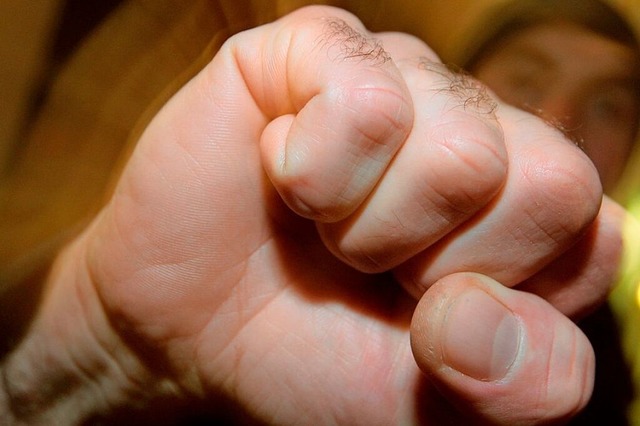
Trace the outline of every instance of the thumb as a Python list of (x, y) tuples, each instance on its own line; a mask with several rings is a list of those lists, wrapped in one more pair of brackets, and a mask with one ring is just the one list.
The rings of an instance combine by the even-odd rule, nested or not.
[(552, 422), (570, 418), (582, 409), (589, 400), (593, 387), (595, 360), (589, 341), (579, 328), (544, 300), (535, 295), (507, 288), (484, 275), (461, 273), (445, 277), (429, 289), (418, 305), (411, 325), (411, 340), (413, 352), (417, 363), (443, 395), (460, 410), (460, 416), (480, 419), (484, 422), (502, 424), (532, 424)]

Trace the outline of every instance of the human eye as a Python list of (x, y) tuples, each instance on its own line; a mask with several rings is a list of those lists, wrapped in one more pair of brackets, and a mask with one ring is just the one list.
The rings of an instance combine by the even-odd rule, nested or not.
[(599, 96), (592, 101), (591, 110), (594, 117), (604, 120), (612, 121), (618, 118), (621, 114), (622, 109), (619, 104), (615, 99), (613, 99), (609, 96), (603, 95), (605, 96)]
[(609, 89), (599, 91), (592, 96), (588, 106), (590, 118), (604, 122), (611, 123), (612, 125), (629, 124), (634, 125), (638, 118), (639, 105), (640, 101), (637, 95), (631, 91), (620, 88), (607, 88)]

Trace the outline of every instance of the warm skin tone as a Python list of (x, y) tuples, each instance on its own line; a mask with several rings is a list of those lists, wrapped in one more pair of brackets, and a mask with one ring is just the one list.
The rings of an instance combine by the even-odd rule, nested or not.
[(518, 32), (501, 41), (499, 45), (477, 63), (472, 72), (478, 79), (489, 86), (505, 102), (536, 113), (561, 125), (572, 138), (580, 143), (598, 169), (605, 191), (611, 191), (623, 169), (635, 140), (640, 116), (640, 58), (637, 51), (628, 46), (572, 23), (560, 21), (536, 25)]
[[(262, 421), (280, 424), (398, 424), (485, 421), (508, 424), (528, 424), (567, 418), (584, 406), (592, 390), (594, 359), (588, 340), (565, 315), (579, 315), (603, 300), (615, 276), (619, 256), (621, 209), (602, 197), (597, 174), (588, 158), (561, 134), (534, 117), (484, 97), (472, 82), (447, 74), (427, 46), (406, 34), (378, 34), (386, 53), (354, 16), (336, 9), (314, 6), (232, 38), (209, 65), (165, 106), (145, 131), (110, 202), (86, 231), (61, 254), (52, 273), (42, 309), (27, 337), (3, 364), (0, 415), (3, 424), (67, 424), (110, 414), (110, 410), (161, 396), (177, 401), (233, 402), (239, 410)], [(520, 287), (545, 296), (552, 304)]]

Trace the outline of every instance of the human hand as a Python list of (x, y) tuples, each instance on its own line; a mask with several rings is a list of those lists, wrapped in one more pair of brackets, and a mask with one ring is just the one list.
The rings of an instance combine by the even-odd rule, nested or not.
[[(351, 14), (332, 8), (305, 8), (276, 22), (232, 37), (207, 67), (165, 106), (145, 131), (113, 197), (87, 232), (62, 257), (48, 303), (34, 329), (45, 334), (74, 310), (121, 367), (129, 387), (143, 394), (148, 381), (162, 382), (163, 390), (179, 397), (234, 401), (236, 408), (261, 421), (277, 423), (393, 424), (426, 422), (458, 416), (508, 424), (559, 419), (576, 412), (589, 398), (594, 358), (586, 338), (559, 311), (531, 293), (509, 289), (486, 277), (548, 297), (564, 314), (578, 314), (602, 300), (615, 274), (619, 245), (616, 225), (621, 213), (608, 201), (599, 214), (601, 192), (592, 163), (556, 131), (533, 117), (495, 102), (471, 80), (447, 73), (427, 47), (410, 36), (384, 33), (373, 38)], [(418, 305), (396, 282), (421, 301)], [(492, 339), (497, 329), (505, 339)]]

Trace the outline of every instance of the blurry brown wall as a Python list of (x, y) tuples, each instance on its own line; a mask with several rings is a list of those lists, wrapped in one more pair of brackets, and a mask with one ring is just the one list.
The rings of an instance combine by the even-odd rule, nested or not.
[(0, 14), (3, 18), (0, 27), (0, 97), (2, 104), (0, 111), (0, 171), (4, 168), (8, 160), (10, 147), (19, 137), (32, 97), (33, 90), (43, 76), (42, 74), (50, 45), (61, 10), (62, 0), (44, 0), (33, 2), (23, 2), (15, 0), (0, 1)]

